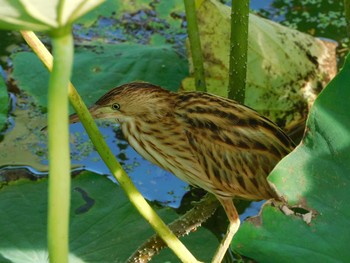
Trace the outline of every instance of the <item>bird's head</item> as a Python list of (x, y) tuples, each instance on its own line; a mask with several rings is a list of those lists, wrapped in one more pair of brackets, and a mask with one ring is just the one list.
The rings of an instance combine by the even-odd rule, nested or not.
[[(172, 100), (168, 98), (174, 95), (173, 93), (158, 86), (143, 82), (134, 82), (120, 86), (113, 89), (101, 97), (94, 105), (89, 108), (89, 110), (94, 119), (115, 119), (119, 122), (122, 122), (138, 118), (144, 121), (154, 121), (168, 114), (170, 109), (174, 108), (169, 105)], [(79, 121), (78, 115), (74, 114), (70, 116), (70, 123), (74, 123)]]

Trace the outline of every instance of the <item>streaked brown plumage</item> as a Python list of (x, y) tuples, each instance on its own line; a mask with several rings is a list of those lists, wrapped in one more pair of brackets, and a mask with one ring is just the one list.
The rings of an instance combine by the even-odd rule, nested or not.
[[(132, 147), (146, 159), (171, 172), (188, 183), (202, 188), (216, 195), (224, 207), (231, 224), (226, 240), (222, 242), (219, 254), (226, 250), (239, 225), (239, 218), (232, 201), (233, 197), (255, 200), (278, 198), (265, 178), (277, 163), (281, 159), (293, 149), (293, 143), (285, 133), (273, 123), (253, 110), (234, 101), (216, 96), (207, 93), (195, 92), (174, 93), (148, 83), (136, 82), (118, 87), (105, 94), (90, 109), (91, 114), (97, 119), (106, 118), (116, 119), (120, 124), (124, 135)], [(219, 262), (223, 255), (217, 255), (214, 261)], [(77, 121), (76, 115), (71, 117), (71, 122)]]

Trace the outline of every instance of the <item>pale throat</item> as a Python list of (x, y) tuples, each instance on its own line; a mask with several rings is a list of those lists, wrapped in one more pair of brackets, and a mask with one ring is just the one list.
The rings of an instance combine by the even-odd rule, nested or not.
[(114, 117), (117, 122), (121, 124), (123, 124), (127, 122), (132, 122), (135, 120), (131, 117), (124, 116), (118, 115), (120, 116)]

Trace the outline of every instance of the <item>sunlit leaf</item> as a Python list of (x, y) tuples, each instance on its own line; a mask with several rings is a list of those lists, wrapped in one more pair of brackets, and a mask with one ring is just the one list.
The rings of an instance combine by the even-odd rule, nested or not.
[[(327, 43), (303, 33), (287, 28), (276, 23), (251, 14), (249, 20), (248, 63), (246, 97), (245, 104), (252, 107), (271, 119), (282, 125), (286, 122), (297, 121), (306, 117), (309, 108), (319, 91), (336, 73), (335, 44)], [(213, 0), (204, 0), (198, 10), (199, 28), (209, 91), (223, 96), (227, 96), (229, 60), (230, 34), (230, 20), (231, 12), (229, 7)], [(184, 81), (184, 88), (188, 90), (194, 89), (194, 82), (191, 78)]]
[(68, 1), (54, 0), (49, 1), (41, 0), (0, 0), (0, 28), (4, 29), (19, 30), (33, 30), (35, 31), (50, 30), (73, 23), (75, 20), (103, 2), (105, 0), (72, 0)]

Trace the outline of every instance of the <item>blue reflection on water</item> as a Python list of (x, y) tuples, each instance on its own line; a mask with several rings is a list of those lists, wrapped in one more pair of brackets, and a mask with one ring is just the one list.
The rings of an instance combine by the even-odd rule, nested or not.
[[(179, 207), (183, 195), (188, 191), (188, 185), (170, 173), (151, 163), (144, 159), (123, 140), (116, 138), (116, 134), (114, 130), (118, 129), (118, 126), (113, 127), (104, 125), (99, 127), (107, 143), (115, 156), (125, 156), (126, 160), (121, 161), (123, 167), (128, 173), (132, 180), (143, 196), (149, 200), (156, 200), (172, 207)], [(110, 175), (108, 168), (103, 162), (97, 152), (95, 151), (88, 137), (81, 124), (77, 123), (70, 126), (71, 138), (72, 167), (82, 167), (87, 170), (102, 174)], [(114, 177), (110, 176), (113, 181), (115, 181)]]
[(250, 8), (254, 10), (264, 9), (268, 9), (269, 8), (271, 3), (272, 3), (272, 0), (250, 0)]

